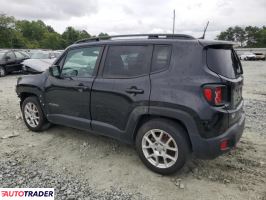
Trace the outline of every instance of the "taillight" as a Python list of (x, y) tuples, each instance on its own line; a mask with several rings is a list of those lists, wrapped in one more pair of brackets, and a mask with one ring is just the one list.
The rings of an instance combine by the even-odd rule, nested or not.
[(208, 102), (211, 102), (213, 98), (212, 91), (212, 89), (208, 88), (204, 88), (204, 96)]
[(204, 85), (203, 90), (203, 94), (207, 102), (211, 104), (211, 105), (218, 106), (224, 105), (224, 104), (226, 100), (226, 86), (224, 85), (208, 84), (210, 85)]
[(214, 99), (215, 105), (218, 105), (222, 103), (222, 88), (220, 87), (216, 87), (215, 90), (215, 95)]

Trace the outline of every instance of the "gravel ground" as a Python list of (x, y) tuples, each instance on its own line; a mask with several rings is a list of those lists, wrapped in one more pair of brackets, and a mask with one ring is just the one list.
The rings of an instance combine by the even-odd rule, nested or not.
[(161, 176), (150, 171), (142, 164), (133, 148), (108, 138), (61, 126), (54, 126), (42, 133), (33, 133), (26, 128), (22, 120), (19, 108), (19, 102), (14, 91), (16, 80), (19, 75), (11, 75), (0, 79), (0, 187), (54, 187), (56, 194), (56, 199), (137, 199), (215, 199), (243, 199), (266, 200), (266, 74), (266, 62), (251, 62), (243, 62), (245, 84), (243, 93), (245, 100), (245, 110), (247, 115), (245, 132), (237, 148), (229, 153), (213, 160), (204, 161), (192, 158), (180, 172), (171, 176)]

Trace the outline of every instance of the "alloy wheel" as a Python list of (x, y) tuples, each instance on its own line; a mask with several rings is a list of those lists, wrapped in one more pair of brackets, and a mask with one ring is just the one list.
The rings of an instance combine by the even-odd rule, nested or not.
[(178, 147), (173, 137), (168, 133), (160, 129), (152, 129), (145, 133), (145, 134), (142, 139), (142, 150), (145, 157), (153, 166), (160, 168), (168, 168), (174, 165), (176, 162), (178, 158)]

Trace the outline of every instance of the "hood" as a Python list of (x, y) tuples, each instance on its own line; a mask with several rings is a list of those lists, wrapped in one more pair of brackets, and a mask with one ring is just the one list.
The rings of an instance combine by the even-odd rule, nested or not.
[(31, 68), (36, 71), (41, 72), (42, 72), (49, 68), (53, 63), (55, 59), (28, 59), (24, 61), (23, 60), (22, 64), (30, 68)]

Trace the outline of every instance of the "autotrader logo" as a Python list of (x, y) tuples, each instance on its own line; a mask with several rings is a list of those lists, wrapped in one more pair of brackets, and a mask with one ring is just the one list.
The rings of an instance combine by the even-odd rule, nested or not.
[(0, 200), (7, 200), (5, 199), (12, 200), (32, 200), (36, 199), (41, 200), (54, 200), (54, 189), (52, 188), (0, 188)]

